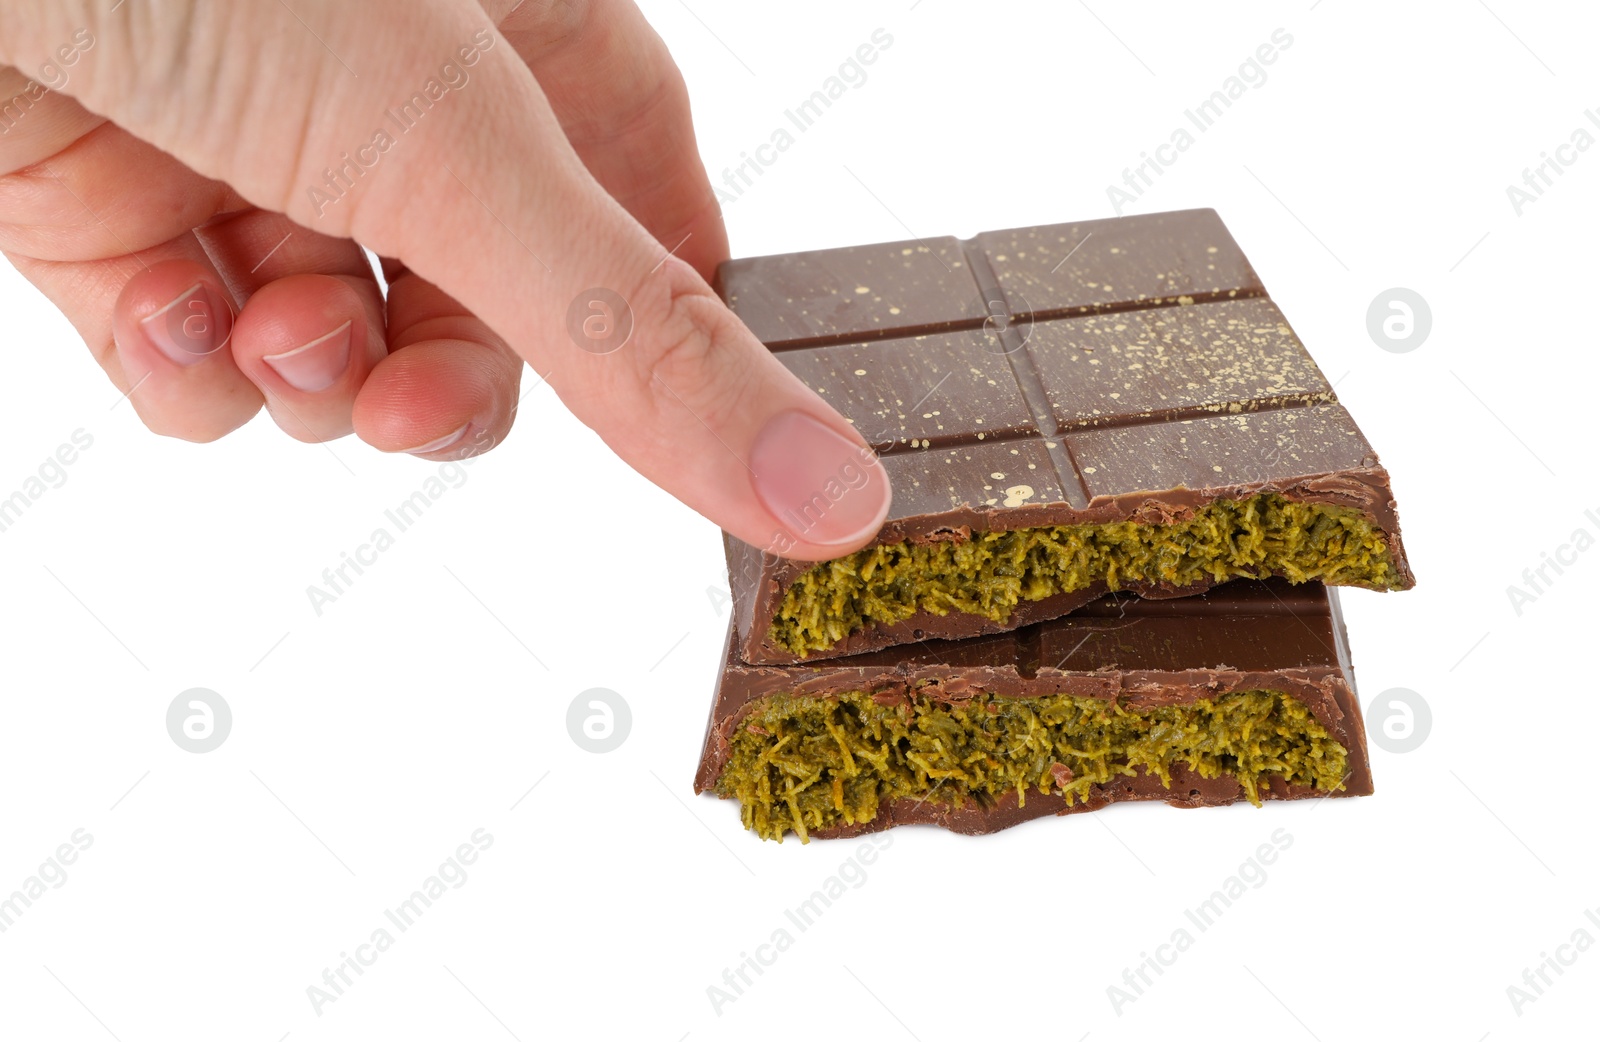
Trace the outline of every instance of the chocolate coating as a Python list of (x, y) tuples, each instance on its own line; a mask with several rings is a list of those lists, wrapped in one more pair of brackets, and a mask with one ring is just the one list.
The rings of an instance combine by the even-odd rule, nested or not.
[(929, 332), (981, 325), (989, 313), (969, 272), (961, 241), (945, 237), (928, 240), (858, 246), (724, 262), (716, 274), (717, 290), (757, 337), (770, 347), (781, 348)]
[[(784, 693), (823, 698), (846, 691), (863, 691), (889, 701), (916, 694), (956, 703), (980, 693), (1005, 699), (1059, 694), (1122, 700), (1134, 706), (1172, 705), (1249, 690), (1279, 690), (1302, 702), (1350, 755), (1345, 788), (1331, 796), (1369, 795), (1373, 785), (1346, 634), (1335, 590), (1316, 583), (1293, 585), (1275, 580), (1236, 580), (1195, 596), (1155, 601), (1125, 594), (1107, 595), (1069, 615), (1010, 632), (956, 641), (929, 641), (845, 658), (805, 664), (755, 665), (740, 660), (732, 626), (695, 784), (697, 793), (714, 789), (734, 736), (753, 702), (767, 694)], [(1231, 777), (1204, 779), (1187, 770), (1175, 770), (1171, 789), (1145, 772), (1093, 788), (1087, 802), (1067, 807), (1061, 794), (1029, 793), (1022, 808), (1010, 797), (985, 805), (970, 799), (964, 807), (908, 799), (891, 804), (869, 823), (816, 833), (826, 838), (858, 834), (906, 823), (927, 823), (970, 834), (989, 833), (1040, 816), (1092, 810), (1123, 800), (1158, 800), (1182, 807), (1212, 806), (1244, 800), (1243, 788)], [(1331, 794), (1272, 780), (1261, 788), (1262, 799), (1318, 798)]]
[[(985, 233), (965, 242), (946, 238), (730, 261), (719, 269), (718, 288), (733, 309), (790, 369), (849, 419), (879, 454), (894, 489), (894, 504), (875, 544), (969, 537), (972, 532), (1131, 520), (1157, 524), (1183, 520), (1213, 501), (1276, 493), (1290, 499), (1356, 509), (1382, 531), (1403, 586), (1413, 585), (1387, 472), (1213, 210), (1190, 211)], [(786, 588), (812, 564), (779, 557), (785, 532), (765, 550), (728, 538), (726, 547), (740, 654), (751, 663), (800, 661), (766, 636)], [(934, 637), (956, 638), (1012, 629), (1073, 610), (1105, 592), (1092, 588), (1019, 605), (1004, 623), (972, 615), (919, 613), (901, 622), (864, 628), (809, 661)], [(1128, 589), (1155, 598), (1204, 591), (1201, 583), (1182, 587), (1131, 583)]]

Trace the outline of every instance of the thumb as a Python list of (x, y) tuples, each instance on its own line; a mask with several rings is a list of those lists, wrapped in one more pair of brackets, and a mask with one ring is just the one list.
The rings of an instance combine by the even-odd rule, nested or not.
[(531, 72), (474, 2), (343, 3), (297, 14), (275, 0), (238, 0), (225, 11), (200, 3), (123, 4), (111, 15), (82, 3), (37, 0), (6, 16), (8, 60), (86, 21), (102, 44), (68, 86), (81, 102), (260, 204), (327, 235), (353, 238), (436, 284), (483, 319), (544, 377), (573, 413), (640, 473), (738, 538), (781, 556), (815, 561), (842, 555), (870, 541), (887, 515), (891, 496), (887, 475), (861, 436), (760, 344), (689, 265), (668, 254), (590, 175), (570, 146)]

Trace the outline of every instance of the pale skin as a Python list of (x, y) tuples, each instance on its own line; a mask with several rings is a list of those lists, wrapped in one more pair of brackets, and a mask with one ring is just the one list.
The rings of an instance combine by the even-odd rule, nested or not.
[[(266, 410), (291, 438), (314, 442), (354, 434), (377, 449), (442, 461), (487, 450), (510, 430), (524, 361), (626, 462), (684, 503), (745, 541), (798, 559), (827, 560), (866, 544), (889, 509), (888, 479), (851, 426), (775, 360), (718, 299), (706, 282), (729, 249), (721, 215), (696, 149), (685, 85), (666, 48), (629, 0), (122, 0), (7, 0), (0, 8), (0, 100), (26, 97), (0, 125), (0, 251), (63, 312), (151, 431), (194, 441), (214, 441)], [(623, 348), (603, 355), (578, 348), (568, 330), (568, 305), (596, 286), (616, 291), (631, 309), (634, 331)], [(811, 490), (811, 475), (832, 475), (847, 463), (866, 475), (802, 529), (779, 519)], [(448, 88), (408, 130), (386, 116), (432, 82)], [(386, 296), (357, 243), (385, 257)]]

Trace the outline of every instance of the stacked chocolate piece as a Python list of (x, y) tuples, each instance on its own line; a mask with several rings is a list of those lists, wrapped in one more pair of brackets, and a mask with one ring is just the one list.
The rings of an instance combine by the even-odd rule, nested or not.
[(766, 838), (847, 836), (914, 821), (980, 834), (1036, 817), (1143, 799), (1188, 806), (1371, 793), (1364, 734), (1334, 585), (1394, 591), (1412, 586), (1387, 473), (1214, 211), (1197, 210), (731, 261), (718, 271), (718, 292), (782, 362), (853, 423), (878, 453), (893, 485), (894, 507), (872, 545), (823, 564), (793, 561), (725, 536), (735, 612), (695, 788), (740, 801), (745, 825)]

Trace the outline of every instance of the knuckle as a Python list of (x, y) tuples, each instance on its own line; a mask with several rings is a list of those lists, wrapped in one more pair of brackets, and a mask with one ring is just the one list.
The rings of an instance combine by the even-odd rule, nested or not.
[(750, 356), (748, 334), (732, 313), (683, 263), (673, 258), (680, 267), (667, 294), (663, 318), (654, 327), (659, 333), (644, 339), (637, 357), (641, 384), (664, 384), (669, 398), (677, 398), (714, 426), (717, 418), (733, 406), (736, 395), (729, 393), (748, 373)]

